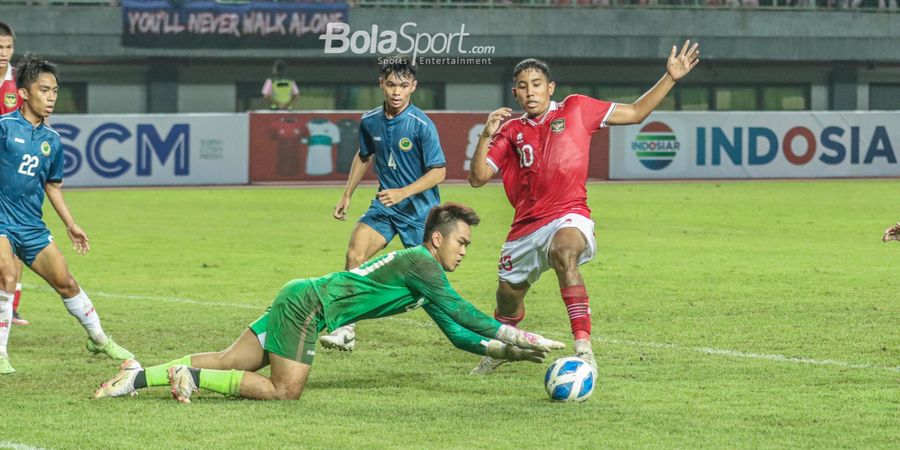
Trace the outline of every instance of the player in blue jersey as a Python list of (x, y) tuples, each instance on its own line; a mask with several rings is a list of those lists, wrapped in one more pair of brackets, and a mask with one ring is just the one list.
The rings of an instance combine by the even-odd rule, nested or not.
[(68, 270), (67, 264), (42, 218), (42, 207), (45, 194), (62, 221), (77, 253), (86, 254), (90, 248), (87, 235), (75, 222), (63, 198), (61, 189), (64, 165), (63, 150), (59, 134), (46, 124), (46, 120), (53, 111), (58, 91), (58, 69), (46, 60), (27, 58), (17, 69), (17, 84), (24, 103), (18, 111), (0, 117), (0, 373), (6, 374), (15, 372), (9, 361), (7, 347), (12, 315), (13, 291), (16, 281), (15, 255), (59, 293), (70, 314), (77, 318), (88, 333), (87, 349), (93, 353), (104, 353), (115, 359), (133, 358), (132, 354), (114, 342), (102, 329), (99, 317), (91, 301)]
[[(345, 190), (333, 213), (336, 219), (345, 221), (353, 193), (373, 162), (379, 183), (379, 189), (368, 210), (359, 220), (351, 235), (345, 262), (345, 270), (357, 267), (387, 245), (397, 235), (406, 248), (421, 244), (424, 236), (424, 222), (431, 208), (441, 203), (437, 186), (446, 176), (445, 159), (434, 123), (420, 110), (410, 103), (410, 97), (417, 87), (416, 66), (413, 59), (403, 54), (381, 59), (379, 83), (385, 99), (383, 105), (363, 114), (359, 130), (359, 151), (353, 161)], [(320, 338), (323, 347), (351, 351), (355, 345), (355, 325), (348, 325)]]

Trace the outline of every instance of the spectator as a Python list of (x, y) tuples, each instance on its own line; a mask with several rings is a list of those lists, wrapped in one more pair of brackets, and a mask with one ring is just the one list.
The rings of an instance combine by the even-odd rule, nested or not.
[(281, 60), (277, 60), (273, 65), (272, 72), (272, 76), (266, 80), (262, 89), (262, 94), (271, 104), (271, 109), (282, 110), (288, 110), (293, 109), (293, 103), (299, 96), (299, 90), (296, 83), (292, 80), (284, 77), (286, 64)]

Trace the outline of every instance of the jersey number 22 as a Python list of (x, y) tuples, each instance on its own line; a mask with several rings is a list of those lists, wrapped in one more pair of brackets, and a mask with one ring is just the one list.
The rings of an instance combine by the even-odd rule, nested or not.
[(31, 155), (26, 153), (23, 157), (23, 161), (20, 165), (18, 171), (20, 173), (29, 176), (35, 176), (34, 170), (36, 169), (40, 162), (40, 160), (38, 156)]

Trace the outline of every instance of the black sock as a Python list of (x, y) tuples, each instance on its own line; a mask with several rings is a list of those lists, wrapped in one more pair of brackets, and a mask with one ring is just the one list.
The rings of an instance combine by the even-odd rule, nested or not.
[(143, 369), (138, 372), (135, 378), (133, 384), (134, 389), (141, 389), (147, 387), (146, 375)]
[(200, 370), (202, 369), (196, 368), (189, 368), (190, 373), (193, 379), (195, 386), (199, 387), (200, 385), (200, 379), (199, 381), (200, 374)]

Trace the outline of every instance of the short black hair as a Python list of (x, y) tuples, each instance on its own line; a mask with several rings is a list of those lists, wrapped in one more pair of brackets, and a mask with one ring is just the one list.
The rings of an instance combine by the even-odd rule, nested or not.
[(544, 61), (533, 58), (528, 58), (517, 63), (513, 71), (513, 79), (515, 80), (520, 73), (527, 70), (535, 70), (544, 74), (549, 82), (552, 80), (549, 66)]
[(416, 78), (417, 66), (414, 60), (409, 55), (401, 54), (381, 58), (381, 64), (379, 70), (380, 77), (385, 80), (392, 74), (396, 75), (399, 78)]
[(471, 226), (474, 226), (480, 223), (480, 219), (476, 212), (471, 208), (459, 203), (447, 202), (442, 205), (436, 206), (431, 209), (427, 217), (425, 224), (424, 237), (426, 243), (435, 230), (446, 236), (456, 229), (458, 221), (462, 221)]
[(273, 74), (277, 76), (283, 76), (285, 72), (286, 68), (286, 63), (282, 60), (279, 59), (274, 62), (273, 67)]
[(23, 88), (28, 90), (34, 82), (38, 81), (41, 75), (46, 74), (51, 74), (58, 82), (59, 76), (59, 72), (57, 66), (47, 60), (34, 57), (30, 54), (26, 54), (24, 58), (16, 68), (17, 77), (16, 81), (18, 88)]
[(12, 37), (13, 41), (15, 41), (15, 33), (12, 27), (6, 23), (4, 22), (0, 22), (0, 36), (7, 36)]

